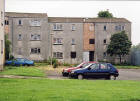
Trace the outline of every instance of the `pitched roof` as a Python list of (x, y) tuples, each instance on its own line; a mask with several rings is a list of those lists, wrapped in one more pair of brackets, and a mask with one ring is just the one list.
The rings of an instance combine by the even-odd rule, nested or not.
[(5, 12), (5, 16), (8, 17), (15, 17), (28, 18), (32, 18), (32, 17), (36, 18), (40, 17), (39, 18), (49, 17), (47, 15), (47, 13), (24, 13), (10, 12)]
[(75, 23), (73, 22), (78, 23), (91, 22), (101, 23), (106, 22), (115, 22), (113, 23), (118, 22), (126, 22), (130, 23), (131, 22), (124, 18), (82, 18), (78, 17), (80, 18), (76, 17), (75, 18), (73, 17), (50, 17), (48, 18), (49, 22), (50, 22), (54, 23), (52, 22), (57, 23), (72, 23), (70, 22)]
[(48, 13), (24, 13), (10, 12), (6, 12), (5, 15), (7, 17), (13, 17), (28, 18), (46, 18), (44, 17), (48, 18), (48, 23), (49, 22), (50, 22), (54, 23), (52, 22), (57, 23), (83, 23), (90, 22), (88, 23), (92, 22), (96, 23), (95, 22), (97, 23), (110, 22), (118, 22), (116, 23), (120, 22), (124, 22), (131, 23), (130, 21), (124, 18), (93, 18), (79, 17), (48, 17), (47, 14)]

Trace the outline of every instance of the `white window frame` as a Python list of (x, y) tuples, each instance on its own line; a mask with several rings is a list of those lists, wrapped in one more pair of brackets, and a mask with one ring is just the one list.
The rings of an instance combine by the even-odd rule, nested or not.
[(1, 54), (3, 54), (4, 44), (2, 39), (1, 42)]
[[(30, 54), (40, 54), (41, 52), (41, 48), (31, 48), (30, 50)], [(32, 50), (33, 50), (33, 51), (32, 52)]]
[(63, 59), (63, 52), (53, 52), (53, 58), (59, 59)]
[(35, 21), (35, 19), (30, 21), (30, 26), (35, 27), (40, 27), (41, 25), (41, 21), (36, 19)]
[(75, 40), (76, 39), (72, 38), (72, 43), (70, 44), (75, 45)]
[(76, 29), (76, 25), (74, 24), (72, 24), (71, 29), (73, 31), (77, 30)]
[(22, 34), (18, 34), (18, 41), (21, 41), (22, 39)]
[(54, 24), (53, 25), (53, 30), (56, 31), (54, 30), (59, 31), (63, 30), (63, 25), (61, 24), (56, 23)]
[[(17, 23), (18, 23), (19, 26), (23, 25), (23, 22), (20, 18)], [(20, 23), (21, 20), (21, 25)]]
[(31, 34), (31, 38), (30, 36), (31, 39), (29, 40), (34, 41), (40, 41), (41, 39), (41, 35), (39, 34)]
[(53, 44), (56, 45), (62, 45), (63, 43), (63, 38), (53, 38)]

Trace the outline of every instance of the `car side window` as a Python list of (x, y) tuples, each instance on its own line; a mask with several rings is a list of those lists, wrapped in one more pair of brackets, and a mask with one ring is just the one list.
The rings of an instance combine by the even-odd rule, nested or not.
[(101, 63), (100, 66), (101, 69), (108, 69), (108, 68), (107, 64), (103, 63)]
[(92, 69), (99, 69), (99, 64), (94, 64), (89, 67)]

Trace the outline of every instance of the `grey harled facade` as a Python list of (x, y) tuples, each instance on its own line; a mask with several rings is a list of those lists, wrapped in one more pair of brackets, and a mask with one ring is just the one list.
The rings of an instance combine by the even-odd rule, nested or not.
[[(82, 62), (83, 43), (83, 34), (82, 36), (83, 28), (83, 24), (81, 23), (62, 23), (56, 22), (58, 23), (52, 23), (51, 21), (50, 26), (50, 33), (52, 36), (53, 43), (52, 48), (52, 53), (53, 57), (54, 57), (60, 60), (61, 62), (70, 63), (75, 64), (73, 63), (78, 63)], [(62, 25), (62, 29), (54, 29), (55, 25), (57, 27)], [(74, 55), (76, 56), (72, 56), (72, 54)], [(59, 52), (61, 53), (56, 53)], [(60, 56), (58, 55), (61, 54)]]
[(43, 60), (48, 58), (49, 56), (49, 51), (48, 49), (50, 48), (49, 43), (49, 31), (48, 18), (46, 14), (29, 14), (11, 13), (7, 13), (6, 17), (8, 17), (9, 21), (9, 38), (12, 43), (12, 55), (15, 57), (21, 57), (30, 59), (35, 60)]
[[(96, 56), (97, 60), (102, 61), (109, 61), (118, 63), (119, 61), (119, 57), (117, 58), (107, 56), (106, 49), (107, 51), (107, 45), (109, 44), (111, 35), (112, 35), (118, 32), (125, 30), (127, 35), (128, 35), (130, 41), (131, 39), (131, 23), (129, 22), (115, 22), (111, 21), (113, 22), (106, 22), (102, 23), (98, 22), (95, 23), (95, 36), (96, 36), (95, 40), (96, 38), (95, 43), (95, 50), (96, 48), (95, 55), (96, 53), (95, 58)], [(126, 59), (127, 62), (129, 60), (127, 59)], [(125, 62), (125, 59), (123, 59), (124, 60)]]
[(0, 0), (0, 71), (3, 70), (3, 66), (5, 58), (4, 57), (4, 52), (5, 54), (4, 49), (5, 51), (4, 46), (4, 9), (5, 5), (4, 7), (5, 1), (6, 0)]
[[(45, 14), (25, 13), (6, 13), (6, 17), (8, 18), (9, 22), (9, 39), (11, 40), (12, 44), (12, 54), (16, 57), (22, 57), (34, 60), (44, 60), (50, 58), (48, 57), (53, 57), (58, 59), (59, 61), (67, 63), (71, 63), (73, 64), (82, 62), (84, 60), (104, 61), (105, 60), (114, 61), (118, 62), (116, 58), (110, 58), (110, 57), (106, 55), (106, 48), (110, 41), (110, 38), (112, 34), (125, 30), (128, 35), (128, 36), (131, 41), (131, 22), (123, 18), (114, 18), (110, 19), (102, 18), (80, 18), (58, 17), (49, 17)], [(89, 35), (92, 34), (94, 35)], [(85, 53), (86, 50), (86, 55)]]

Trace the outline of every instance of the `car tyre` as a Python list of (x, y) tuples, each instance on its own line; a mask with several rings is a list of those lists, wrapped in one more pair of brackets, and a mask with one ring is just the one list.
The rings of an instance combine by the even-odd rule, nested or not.
[(112, 75), (110, 76), (110, 80), (116, 80), (116, 77)]
[(83, 79), (83, 75), (81, 74), (79, 74), (78, 77), (79, 80), (82, 80)]

